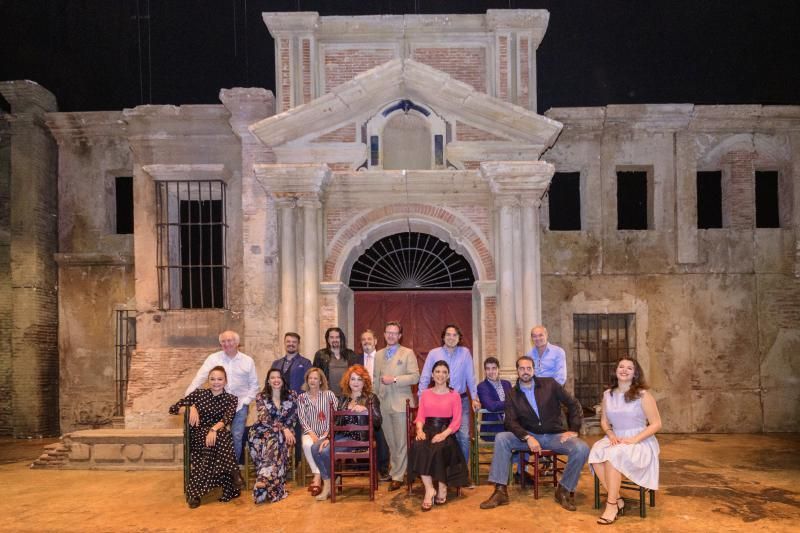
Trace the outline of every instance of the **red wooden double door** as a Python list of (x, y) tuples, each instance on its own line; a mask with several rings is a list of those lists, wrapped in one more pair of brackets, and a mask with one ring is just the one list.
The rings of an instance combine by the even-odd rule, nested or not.
[(442, 345), (441, 334), (443, 327), (447, 324), (457, 324), (463, 333), (462, 344), (472, 350), (472, 291), (465, 291), (405, 291), (401, 292), (379, 291), (355, 291), (354, 310), (355, 339), (353, 343), (355, 351), (360, 351), (358, 338), (364, 329), (372, 329), (376, 334), (379, 349), (385, 346), (383, 332), (385, 322), (395, 320), (403, 325), (402, 345), (412, 349), (417, 354), (420, 370), (430, 350)]

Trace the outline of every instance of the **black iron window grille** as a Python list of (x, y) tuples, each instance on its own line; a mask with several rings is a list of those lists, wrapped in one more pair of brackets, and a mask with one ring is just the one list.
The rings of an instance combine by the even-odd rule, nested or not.
[(156, 183), (157, 233), (157, 263), (160, 304), (162, 309), (226, 308), (227, 280), (226, 241), (227, 228), (226, 215), (226, 184), (219, 180), (200, 181), (161, 181)]
[(431, 235), (417, 232), (408, 232), (388, 236), (378, 241), (360, 256), (352, 268), (350, 279), (350, 287), (354, 290), (435, 290), (471, 289), (475, 281), (472, 268), (464, 257), (457, 253), (445, 242)]
[(624, 314), (573, 314), (573, 344), (575, 356), (575, 393), (582, 406), (589, 410), (601, 401), (603, 392), (607, 387), (616, 367), (616, 363), (619, 358), (625, 356), (636, 359), (636, 350), (635, 313)]
[(136, 322), (135, 311), (131, 310), (117, 310), (116, 313), (115, 367), (115, 387), (116, 391), (115, 406), (115, 416), (123, 416), (126, 399), (131, 359), (132, 353), (136, 345)]

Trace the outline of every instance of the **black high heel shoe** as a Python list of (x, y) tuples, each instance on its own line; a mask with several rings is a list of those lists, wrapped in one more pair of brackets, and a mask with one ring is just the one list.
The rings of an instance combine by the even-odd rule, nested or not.
[(601, 516), (601, 517), (597, 519), (596, 523), (600, 525), (609, 525), (615, 522), (619, 518), (620, 514), (620, 509), (618, 506), (616, 500), (615, 502), (607, 501), (607, 506), (614, 506), (617, 510), (617, 514), (615, 514), (614, 518), (610, 520)]
[(620, 516), (624, 516), (625, 508), (625, 504), (624, 499), (620, 497), (620, 498), (617, 499), (618, 515)]

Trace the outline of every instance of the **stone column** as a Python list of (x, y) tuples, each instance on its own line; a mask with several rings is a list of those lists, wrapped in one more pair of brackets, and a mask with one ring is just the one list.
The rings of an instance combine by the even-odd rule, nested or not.
[(537, 211), (542, 203), (537, 199), (528, 198), (521, 202), (520, 211), (523, 240), (522, 259), (522, 332), (523, 342), (529, 329), (535, 325), (541, 323), (541, 282), (539, 219)]
[[(317, 199), (310, 199), (303, 202), (303, 240), (304, 256), (303, 267), (304, 279), (303, 288), (304, 292), (303, 321), (304, 336), (306, 351), (310, 353), (311, 349), (320, 345), (319, 340), (319, 277), (320, 267), (318, 253), (319, 248), (318, 237), (318, 215), (321, 205)], [(312, 309), (316, 312), (307, 312)]]
[[(535, 324), (541, 322), (541, 283), (539, 241), (538, 207), (554, 173), (554, 167), (546, 162), (536, 161), (482, 162), (480, 168), (483, 178), (489, 182), (499, 214), (494, 234), (498, 240), (498, 308), (497, 317), (498, 355), (504, 375), (512, 375), (515, 361), (527, 338), (527, 331)], [(521, 234), (521, 250), (514, 251), (514, 233)], [(515, 257), (520, 258), (521, 268), (515, 268)]]
[(515, 313), (513, 253), (512, 241), (513, 227), (513, 213), (514, 207), (510, 203), (505, 205), (499, 205), (500, 219), (498, 231), (499, 244), (498, 277), (498, 310), (497, 315), (498, 357), (504, 370), (513, 365), (513, 361), (516, 354), (516, 318)]
[[(326, 164), (256, 164), (254, 170), (257, 180), (279, 207), (280, 257), (280, 325), (281, 331), (297, 331), (303, 338), (303, 344), (308, 352), (317, 348), (319, 343), (320, 244), (319, 240), (320, 196), (331, 176), (331, 172)], [(298, 237), (296, 230), (301, 215), (303, 224), (302, 245), (299, 250), (296, 245)], [(298, 308), (301, 302), (303, 319), (298, 322)], [(302, 281), (302, 301), (297, 287)], [(302, 214), (297, 213), (298, 207), (302, 208)]]
[(284, 333), (288, 331), (296, 331), (297, 303), (296, 253), (295, 216), (295, 202), (290, 199), (279, 202), (280, 222), (280, 270), (281, 274), (280, 287), (281, 298), (280, 307), (280, 330)]

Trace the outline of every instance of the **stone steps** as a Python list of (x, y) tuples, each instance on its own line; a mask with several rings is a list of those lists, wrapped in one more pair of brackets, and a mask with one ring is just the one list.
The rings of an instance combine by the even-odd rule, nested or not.
[(183, 434), (181, 429), (154, 429), (148, 430), (103, 429), (76, 431), (62, 436), (60, 442), (44, 446), (43, 454), (32, 463), (31, 468), (113, 470), (181, 470), (183, 466)]

